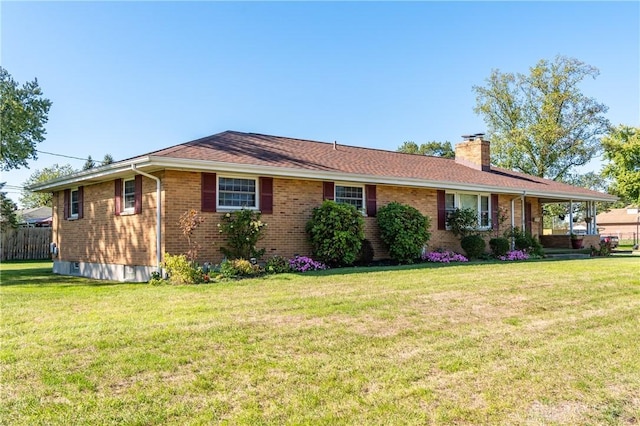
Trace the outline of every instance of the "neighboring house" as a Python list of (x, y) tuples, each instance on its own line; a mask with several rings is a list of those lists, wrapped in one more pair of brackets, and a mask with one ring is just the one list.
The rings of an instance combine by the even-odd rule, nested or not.
[(17, 210), (16, 215), (18, 219), (20, 227), (50, 227), (52, 223), (52, 208), (50, 207), (43, 206), (41, 207)]
[(619, 239), (632, 240), (636, 241), (640, 226), (640, 209), (631, 206), (630, 207), (618, 209), (613, 209), (609, 211), (598, 214), (596, 218), (600, 234), (605, 235), (613, 235), (618, 236)]
[(615, 197), (597, 192), (490, 166), (490, 145), (479, 133), (456, 145), (456, 159), (448, 159), (258, 134), (228, 131), (108, 165), (67, 176), (33, 186), (31, 190), (53, 192), (53, 240), (58, 250), (53, 272), (127, 281), (144, 281), (159, 267), (164, 253), (179, 254), (187, 251), (187, 243), (178, 226), (179, 217), (190, 208), (200, 211), (205, 219), (194, 236), (200, 245), (199, 260), (217, 263), (223, 259), (219, 249), (225, 243), (217, 228), (222, 214), (245, 207), (260, 211), (267, 226), (266, 236), (258, 245), (267, 249), (265, 259), (275, 254), (287, 257), (312, 254), (304, 229), (313, 209), (328, 199), (355, 205), (365, 216), (365, 235), (372, 242), (377, 259), (389, 257), (379, 238), (375, 216), (378, 208), (394, 201), (411, 205), (430, 217), (432, 225), (429, 249), (445, 248), (460, 251), (459, 241), (446, 227), (446, 215), (457, 207), (474, 209), (483, 228), (490, 231), (496, 225), (499, 209), (507, 220), (490, 235), (500, 234), (511, 225), (523, 228), (535, 235), (542, 234), (542, 204), (546, 202), (582, 202), (595, 214), (595, 201), (614, 201)]

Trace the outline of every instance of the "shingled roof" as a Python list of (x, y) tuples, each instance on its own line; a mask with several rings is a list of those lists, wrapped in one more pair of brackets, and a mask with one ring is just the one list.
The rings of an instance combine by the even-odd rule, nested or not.
[(497, 187), (519, 193), (524, 192), (553, 195), (557, 194), (616, 199), (606, 194), (504, 169), (492, 167), (490, 171), (481, 171), (457, 163), (452, 159), (351, 146), (339, 144), (232, 131), (221, 133), (150, 153), (149, 156), (220, 162), (244, 165), (259, 166), (327, 172), (333, 172), (346, 175), (364, 175), (378, 178), (423, 180), (450, 184), (479, 185), (495, 188)]
[(451, 159), (352, 146), (340, 144), (232, 131), (225, 132), (173, 146), (96, 169), (84, 172), (54, 181), (59, 184), (39, 185), (34, 190), (55, 190), (71, 183), (94, 182), (121, 174), (134, 163), (138, 169), (148, 171), (175, 168), (197, 170), (220, 170), (266, 174), (277, 176), (342, 180), (347, 181), (459, 189), (464, 188), (504, 193), (525, 193), (551, 201), (564, 199), (613, 201), (617, 198), (606, 194), (512, 171), (493, 167), (488, 171), (477, 170), (458, 163)]

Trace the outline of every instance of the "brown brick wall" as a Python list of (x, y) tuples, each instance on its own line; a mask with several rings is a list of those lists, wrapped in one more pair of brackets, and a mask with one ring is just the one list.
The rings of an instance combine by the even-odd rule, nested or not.
[[(70, 261), (154, 266), (156, 261), (155, 245), (156, 237), (156, 182), (143, 176), (143, 206), (141, 215), (114, 216), (114, 181), (84, 186), (84, 219), (72, 221), (61, 220), (63, 193), (59, 192), (54, 195), (54, 241), (59, 245), (59, 260)], [(276, 254), (286, 257), (311, 254), (304, 227), (311, 216), (312, 209), (322, 204), (323, 190), (321, 181), (285, 179), (274, 178), (273, 215), (262, 215), (263, 222), (267, 223), (265, 238), (259, 242), (258, 248), (266, 248), (265, 259)], [(190, 209), (201, 210), (201, 173), (168, 170), (158, 175), (162, 178), (163, 208), (162, 251), (174, 254), (186, 253), (189, 247), (187, 240), (180, 230), (178, 222), (181, 215)], [(428, 245), (431, 250), (444, 248), (461, 251), (458, 238), (454, 237), (450, 231), (437, 231), (436, 190), (378, 185), (377, 190), (377, 204), (379, 208), (393, 201), (412, 205), (431, 219), (431, 238)], [(224, 243), (217, 226), (225, 212), (200, 213), (205, 220), (194, 234), (193, 241), (200, 246), (199, 261), (219, 263), (222, 258), (220, 248)], [(375, 217), (365, 217), (365, 235), (373, 244), (376, 259), (389, 257), (380, 240)], [(499, 196), (499, 204), (507, 208), (508, 217), (500, 232), (510, 226), (510, 201), (513, 196)], [(533, 216), (541, 216), (537, 199), (526, 199), (532, 203)], [(515, 200), (516, 222), (520, 224), (521, 205), (520, 200)], [(533, 223), (534, 227), (540, 228), (540, 223)], [(486, 238), (494, 236), (493, 231)]]
[(490, 166), (490, 142), (483, 140), (472, 140), (474, 141), (461, 142), (455, 145), (455, 161), (460, 164), (480, 170), (489, 170)]
[(64, 220), (63, 215), (64, 192), (60, 191), (53, 194), (53, 238), (58, 246), (59, 254), (58, 259), (62, 261), (78, 261), (85, 262), (136, 265), (156, 265), (156, 182), (143, 176), (142, 183), (142, 214), (115, 216), (115, 190), (113, 181), (84, 186), (84, 218), (75, 220)]

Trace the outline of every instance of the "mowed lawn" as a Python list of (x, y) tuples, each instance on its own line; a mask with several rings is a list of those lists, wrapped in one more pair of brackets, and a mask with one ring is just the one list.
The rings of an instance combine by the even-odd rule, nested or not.
[(640, 423), (640, 257), (613, 257), (596, 259), (352, 269), (272, 276), (229, 283), (192, 286), (157, 286), (103, 282), (51, 275), (49, 263), (2, 264), (0, 364), (2, 364), (0, 423), (13, 425), (62, 424), (359, 424), (607, 424), (634, 425)]

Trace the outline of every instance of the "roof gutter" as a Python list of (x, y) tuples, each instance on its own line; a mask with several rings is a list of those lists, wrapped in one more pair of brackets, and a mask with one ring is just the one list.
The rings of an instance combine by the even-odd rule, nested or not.
[(156, 181), (156, 238), (156, 250), (157, 272), (161, 275), (162, 252), (161, 239), (161, 228), (162, 230), (161, 221), (162, 217), (161, 212), (161, 180), (157, 177), (137, 169), (136, 164), (131, 164), (131, 168), (134, 172), (146, 177), (147, 177)]

